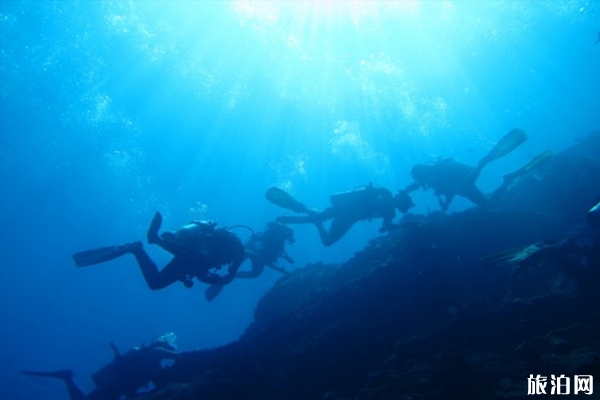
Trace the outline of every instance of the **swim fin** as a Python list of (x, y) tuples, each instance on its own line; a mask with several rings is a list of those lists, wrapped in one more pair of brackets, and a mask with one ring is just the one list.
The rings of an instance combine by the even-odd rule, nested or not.
[(205, 291), (205, 296), (206, 300), (210, 302), (219, 295), (223, 288), (223, 286), (219, 285), (210, 285)]
[(154, 216), (152, 220), (149, 228), (147, 234), (147, 239), (148, 243), (152, 244), (156, 244), (160, 242), (160, 238), (158, 233), (162, 224), (162, 215), (157, 211)]
[(299, 213), (306, 213), (310, 212), (305, 205), (293, 198), (290, 194), (286, 192), (282, 189), (275, 186), (270, 188), (266, 192), (266, 198), (271, 202), (280, 207)]
[(109, 246), (85, 251), (73, 254), (72, 257), (77, 267), (83, 267), (97, 264), (114, 259), (142, 247), (142, 242), (134, 242), (118, 246)]
[(551, 158), (553, 154), (552, 150), (547, 150), (530, 160), (526, 165), (515, 171), (511, 173), (504, 175), (503, 177), (505, 184), (509, 184), (513, 182), (516, 178), (525, 174), (531, 171), (547, 160)]
[(523, 130), (516, 128), (509, 132), (497, 142), (495, 146), (490, 150), (486, 156), (479, 161), (477, 169), (480, 170), (491, 162), (508, 154), (514, 150), (527, 140), (527, 135)]
[(518, 264), (537, 252), (542, 248), (541, 243), (536, 243), (531, 245), (527, 245), (519, 248), (502, 251), (479, 259), (479, 261), (486, 265), (497, 266), (509, 266)]

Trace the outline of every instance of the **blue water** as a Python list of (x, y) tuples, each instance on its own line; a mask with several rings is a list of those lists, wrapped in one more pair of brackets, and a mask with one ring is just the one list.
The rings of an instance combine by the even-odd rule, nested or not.
[[(175, 331), (181, 350), (212, 347), (235, 340), (250, 322), (257, 301), (279, 276), (269, 269), (258, 279), (232, 282), (212, 304), (205, 301), (201, 282), (189, 290), (179, 283), (155, 293), (149, 290), (131, 256), (77, 270), (69, 256), (76, 251), (142, 239), (152, 216), (159, 209), (165, 217), (164, 229), (174, 229), (194, 219), (213, 219), (221, 225), (245, 224), (258, 231), (283, 211), (266, 201), (263, 194), (269, 186), (280, 185), (311, 207), (326, 208), (329, 194), (352, 189), (371, 181), (395, 191), (410, 184), (410, 166), (440, 157), (453, 157), (474, 165), (506, 131), (518, 126), (527, 132), (530, 140), (513, 153), (487, 167), (477, 184), (486, 192), (498, 186), (501, 176), (546, 149), (559, 151), (600, 126), (600, 44), (595, 45), (600, 27), (600, 3), (595, 1), (530, 2), (526, 1), (279, 2), (226, 2), (0, 1), (0, 399), (67, 398), (61, 383), (21, 376), (18, 370), (72, 368), (85, 392), (93, 387), (88, 375), (110, 360), (109, 340), (123, 349), (146, 342), (160, 333)], [(313, 226), (295, 226), (297, 242), (288, 251), (299, 267), (309, 262), (342, 262), (378, 234), (379, 221), (358, 223), (337, 245), (323, 249)], [(415, 194), (416, 213), (436, 210), (436, 199), (428, 192)], [(170, 259), (166, 253), (147, 245), (150, 254), (161, 266)], [(452, 203), (450, 213), (473, 205), (464, 200)]]

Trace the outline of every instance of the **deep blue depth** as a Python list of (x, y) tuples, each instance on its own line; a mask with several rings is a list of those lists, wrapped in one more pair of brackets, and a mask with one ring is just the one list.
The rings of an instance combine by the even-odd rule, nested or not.
[[(268, 269), (259, 279), (232, 282), (212, 304), (205, 301), (201, 282), (189, 290), (179, 283), (155, 293), (149, 290), (131, 256), (93, 267), (75, 269), (70, 254), (85, 249), (143, 239), (153, 213), (159, 209), (165, 217), (164, 229), (174, 229), (194, 219), (211, 219), (222, 225), (245, 224), (258, 231), (283, 211), (264, 199), (265, 190), (273, 184), (284, 188), (311, 207), (326, 208), (330, 195), (372, 182), (396, 191), (410, 184), (410, 166), (440, 157), (453, 157), (474, 165), (503, 134), (516, 126), (528, 132), (529, 140), (512, 154), (486, 168), (478, 183), (485, 192), (496, 188), (502, 176), (545, 149), (559, 151), (600, 126), (600, 44), (595, 45), (600, 29), (600, 3), (593, 1), (547, 2), (315, 2), (311, 3), (225, 2), (0, 1), (0, 399), (68, 398), (60, 382), (36, 380), (19, 375), (18, 370), (72, 368), (85, 392), (93, 386), (88, 376), (110, 359), (109, 340), (126, 349), (166, 332), (175, 331), (181, 350), (219, 346), (237, 339), (252, 319), (257, 301), (280, 275)], [(288, 249), (297, 266), (318, 262), (343, 262), (377, 235), (378, 222), (357, 224), (337, 245), (323, 249), (313, 226), (295, 226), (296, 243)], [(415, 213), (427, 213), (438, 208), (432, 192), (414, 194)], [(146, 245), (151, 256), (161, 265), (169, 260), (167, 253)], [(452, 213), (473, 205), (457, 199), (450, 207)]]

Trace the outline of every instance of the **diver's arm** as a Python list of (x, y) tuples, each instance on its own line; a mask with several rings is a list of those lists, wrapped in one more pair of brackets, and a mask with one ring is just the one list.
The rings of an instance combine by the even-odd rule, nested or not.
[(398, 228), (399, 226), (398, 224), (394, 224), (393, 222), (393, 218), (389, 217), (383, 217), (383, 222), (381, 227), (378, 231), (381, 233), (388, 232)]
[(231, 276), (231, 280), (230, 281), (235, 277), (235, 275), (241, 266), (241, 265), (244, 260), (243, 256), (242, 258), (239, 259), (230, 264), (228, 268), (228, 274), (224, 277)]
[(268, 263), (267, 266), (274, 270), (283, 274), (289, 274), (289, 272), (284, 269), (285, 268), (280, 267), (273, 263)]
[(284, 249), (281, 254), (280, 256), (285, 259), (288, 263), (293, 264), (296, 262), (290, 257), (285, 249)]
[(204, 282), (212, 285), (223, 286), (228, 284), (233, 281), (237, 272), (242, 264), (243, 258), (230, 264), (229, 263), (228, 272), (226, 275), (222, 276), (216, 274), (208, 273), (207, 274), (205, 279), (200, 279)]
[(217, 274), (210, 272), (206, 271), (208, 272), (205, 272), (201, 275), (196, 275), (197, 279), (201, 281), (210, 285), (215, 285), (220, 286), (224, 285), (223, 280), (226, 276), (221, 276)]
[(250, 259), (251, 261), (251, 271), (240, 271), (235, 274), (235, 278), (256, 278), (260, 276), (264, 270), (265, 264), (258, 260), (258, 256), (254, 254)]

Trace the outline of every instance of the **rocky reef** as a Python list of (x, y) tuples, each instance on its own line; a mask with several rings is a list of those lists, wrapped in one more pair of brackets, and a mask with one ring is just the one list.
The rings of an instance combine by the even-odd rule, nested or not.
[(568, 268), (552, 260), (524, 269), (483, 264), (481, 258), (497, 252), (545, 240), (569, 238), (590, 246), (598, 233), (587, 226), (584, 213), (600, 199), (600, 132), (595, 132), (547, 162), (536, 174), (520, 180), (507, 193), (501, 205), (493, 210), (474, 208), (454, 214), (406, 215), (401, 222), (403, 228), (378, 238), (342, 265), (309, 264), (280, 279), (262, 298), (255, 311), (255, 320), (238, 341), (219, 348), (185, 353), (156, 380), (157, 390), (138, 398), (145, 400), (175, 400), (320, 399), (325, 400), (526, 399), (530, 374), (557, 375), (591, 374), (600, 381), (600, 266), (595, 259)]

